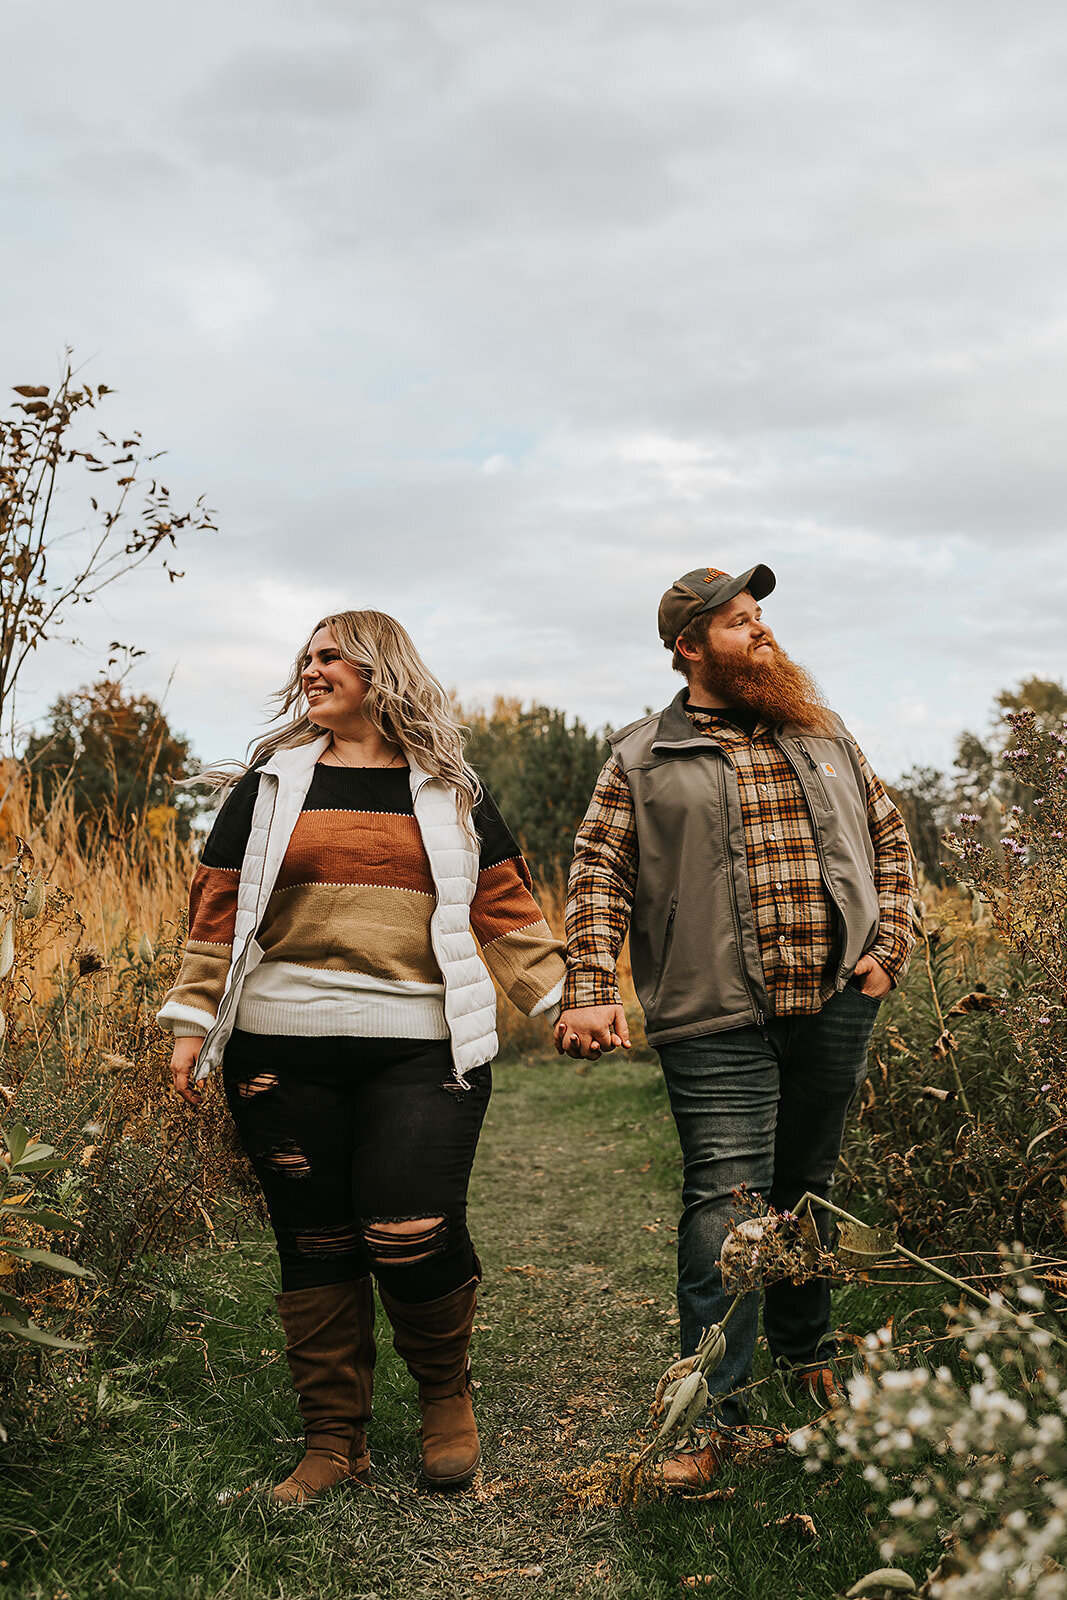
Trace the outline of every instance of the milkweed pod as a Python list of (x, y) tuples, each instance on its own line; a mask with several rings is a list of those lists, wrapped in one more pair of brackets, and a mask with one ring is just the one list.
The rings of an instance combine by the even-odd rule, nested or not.
[(670, 1436), (678, 1427), (690, 1425), (705, 1409), (708, 1397), (708, 1387), (701, 1373), (694, 1371), (680, 1380), (672, 1395), (668, 1389), (670, 1403), (666, 1416), (657, 1438), (662, 1440)]
[(706, 1375), (712, 1373), (721, 1364), (726, 1352), (726, 1335), (719, 1324), (713, 1324), (705, 1333), (698, 1347), (701, 1371)]
[(14, 930), (13, 919), (8, 918), (5, 923), (3, 933), (0, 937), (0, 980), (5, 979), (11, 971), (15, 960)]
[(142, 963), (149, 966), (154, 962), (154, 947), (149, 937), (146, 932), (141, 937), (138, 947), (137, 954)]
[(43, 908), (44, 900), (44, 878), (42, 873), (34, 877), (29, 884), (22, 902), (21, 910), (23, 918), (27, 920), (33, 920), (39, 915)]
[(918, 1594), (914, 1579), (900, 1569), (877, 1569), (857, 1581), (846, 1593), (848, 1597), (883, 1596), (891, 1594)]

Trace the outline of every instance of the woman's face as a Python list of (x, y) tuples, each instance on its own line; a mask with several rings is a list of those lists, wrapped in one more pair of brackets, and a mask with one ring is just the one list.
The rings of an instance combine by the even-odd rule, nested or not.
[(367, 691), (366, 679), (360, 671), (342, 658), (332, 632), (328, 626), (323, 626), (312, 636), (300, 676), (311, 722), (328, 731), (344, 735), (346, 728), (362, 724), (361, 710)]

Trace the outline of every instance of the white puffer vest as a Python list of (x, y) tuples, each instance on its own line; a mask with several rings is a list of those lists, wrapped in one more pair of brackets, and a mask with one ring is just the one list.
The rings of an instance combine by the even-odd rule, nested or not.
[[(462, 826), (453, 789), (411, 763), (410, 780), (415, 818), (428, 856), (437, 902), (430, 924), (431, 943), (444, 980), (444, 1009), (451, 1042), (454, 1078), (466, 1089), (466, 1074), (493, 1058), (497, 1050), (495, 989), (479, 954), (470, 927), (469, 910), (478, 881), (479, 855), (476, 838)], [(317, 763), (329, 743), (329, 735), (307, 745), (279, 751), (261, 770), (250, 834), (241, 866), (232, 959), (217, 1017), (205, 1038), (197, 1062), (195, 1082), (203, 1081), (220, 1059), (234, 1027), (243, 982), (264, 956), (255, 936), (265, 913)]]

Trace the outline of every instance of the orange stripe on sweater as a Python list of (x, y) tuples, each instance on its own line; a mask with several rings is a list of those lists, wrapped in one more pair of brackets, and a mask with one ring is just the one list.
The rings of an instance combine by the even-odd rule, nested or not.
[(206, 944), (231, 945), (234, 936), (239, 875), (236, 870), (201, 866), (197, 867), (190, 890), (189, 939)]
[(541, 921), (543, 913), (531, 894), (528, 868), (522, 857), (515, 857), (486, 869), (480, 873), (470, 915), (472, 931), (483, 946), (505, 934)]
[(429, 864), (416, 821), (412, 816), (335, 810), (303, 812), (297, 821), (276, 886), (280, 890), (307, 883), (322, 883), (392, 887), (431, 895), (435, 892)]

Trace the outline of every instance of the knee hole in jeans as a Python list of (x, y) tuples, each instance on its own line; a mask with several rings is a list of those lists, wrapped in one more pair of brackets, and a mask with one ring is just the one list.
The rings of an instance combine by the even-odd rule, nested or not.
[(359, 1244), (359, 1231), (354, 1220), (341, 1225), (293, 1232), (293, 1240), (297, 1251), (303, 1255), (322, 1257), (353, 1254), (357, 1251)]
[(259, 1159), (280, 1175), (299, 1180), (311, 1176), (311, 1167), (306, 1156), (296, 1141), (285, 1141), (259, 1153)]
[(234, 1086), (238, 1097), (243, 1100), (251, 1099), (277, 1088), (280, 1083), (277, 1075), (264, 1071), (249, 1078), (236, 1081)]
[(377, 1264), (393, 1266), (407, 1265), (426, 1260), (445, 1251), (449, 1228), (446, 1217), (438, 1216), (429, 1218), (395, 1219), (375, 1219), (364, 1226), (363, 1235), (364, 1241)]

